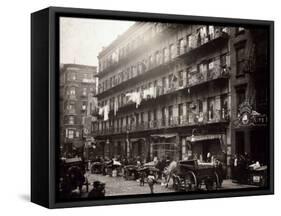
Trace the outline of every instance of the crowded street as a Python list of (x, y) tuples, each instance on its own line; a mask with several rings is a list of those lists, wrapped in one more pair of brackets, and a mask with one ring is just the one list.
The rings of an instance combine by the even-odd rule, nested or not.
[[(105, 183), (105, 196), (133, 195), (150, 194), (150, 190), (148, 184), (146, 183), (145, 182), (144, 186), (140, 186), (139, 180), (126, 180), (122, 177), (117, 177), (105, 176), (101, 174), (93, 174), (87, 173), (89, 183), (90, 183), (89, 187), (89, 191), (91, 191), (93, 187), (91, 183), (95, 181), (99, 181)], [(231, 182), (233, 181), (229, 179), (228, 180), (224, 180), (222, 186), (219, 190), (234, 189), (252, 188), (256, 188), (258, 186), (251, 185), (247, 185), (235, 183)], [(168, 193), (175, 192), (175, 190), (172, 186), (173, 184), (172, 179), (167, 189), (164, 184), (160, 181), (154, 185), (154, 193)], [(86, 187), (83, 188), (83, 193), (82, 197), (86, 197), (89, 195), (86, 191)]]

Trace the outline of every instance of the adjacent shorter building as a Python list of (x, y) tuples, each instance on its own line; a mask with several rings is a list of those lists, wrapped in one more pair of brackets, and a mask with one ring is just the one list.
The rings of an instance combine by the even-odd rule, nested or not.
[(83, 154), (86, 140), (90, 138), (91, 126), (91, 122), (95, 120), (92, 114), (97, 108), (97, 99), (95, 98), (97, 87), (97, 80), (95, 76), (97, 72), (97, 68), (93, 66), (89, 66), (76, 64), (62, 64), (60, 70), (60, 139), (61, 157), (71, 157)]

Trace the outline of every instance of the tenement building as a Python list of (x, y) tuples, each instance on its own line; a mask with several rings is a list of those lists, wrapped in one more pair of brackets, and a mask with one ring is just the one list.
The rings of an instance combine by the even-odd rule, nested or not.
[(62, 157), (73, 157), (85, 153), (85, 141), (90, 137), (91, 127), (91, 122), (95, 120), (95, 118), (92, 114), (97, 108), (97, 101), (94, 95), (96, 94), (97, 86), (96, 78), (95, 76), (98, 68), (90, 66), (74, 64), (63, 64), (60, 68), (60, 135), (61, 151)]
[[(228, 164), (233, 154), (246, 151), (256, 154), (263, 146), (256, 147), (257, 139), (267, 139), (262, 136), (265, 130), (261, 123), (253, 127), (249, 122), (266, 121), (252, 116), (259, 117), (266, 113), (266, 83), (265, 79), (266, 63), (261, 63), (260, 67), (255, 66), (255, 62), (261, 62), (267, 59), (263, 55), (267, 46), (264, 42), (266, 36), (259, 32), (255, 32), (239, 27), (227, 27), (208, 25), (192, 25), (138, 22), (99, 53), (99, 82), (97, 95), (99, 106), (99, 120), (93, 124), (93, 134), (101, 151), (102, 156), (113, 157), (122, 156), (137, 157), (150, 162), (156, 155), (159, 159), (167, 157), (171, 159), (178, 160), (189, 158), (196, 158), (205, 161), (208, 153)], [(248, 117), (250, 121), (246, 122), (242, 106), (251, 110)]]

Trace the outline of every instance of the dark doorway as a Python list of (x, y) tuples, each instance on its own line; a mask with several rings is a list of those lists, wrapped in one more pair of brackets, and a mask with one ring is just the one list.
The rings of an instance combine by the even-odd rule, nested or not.
[(245, 133), (242, 131), (237, 131), (236, 134), (236, 154), (244, 154), (245, 152)]

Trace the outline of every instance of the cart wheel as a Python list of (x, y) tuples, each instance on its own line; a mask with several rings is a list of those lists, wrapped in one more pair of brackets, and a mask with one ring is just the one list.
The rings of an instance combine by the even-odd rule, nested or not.
[(184, 178), (184, 181), (185, 191), (192, 191), (197, 190), (198, 182), (196, 177), (194, 173), (195, 172), (189, 171)]

